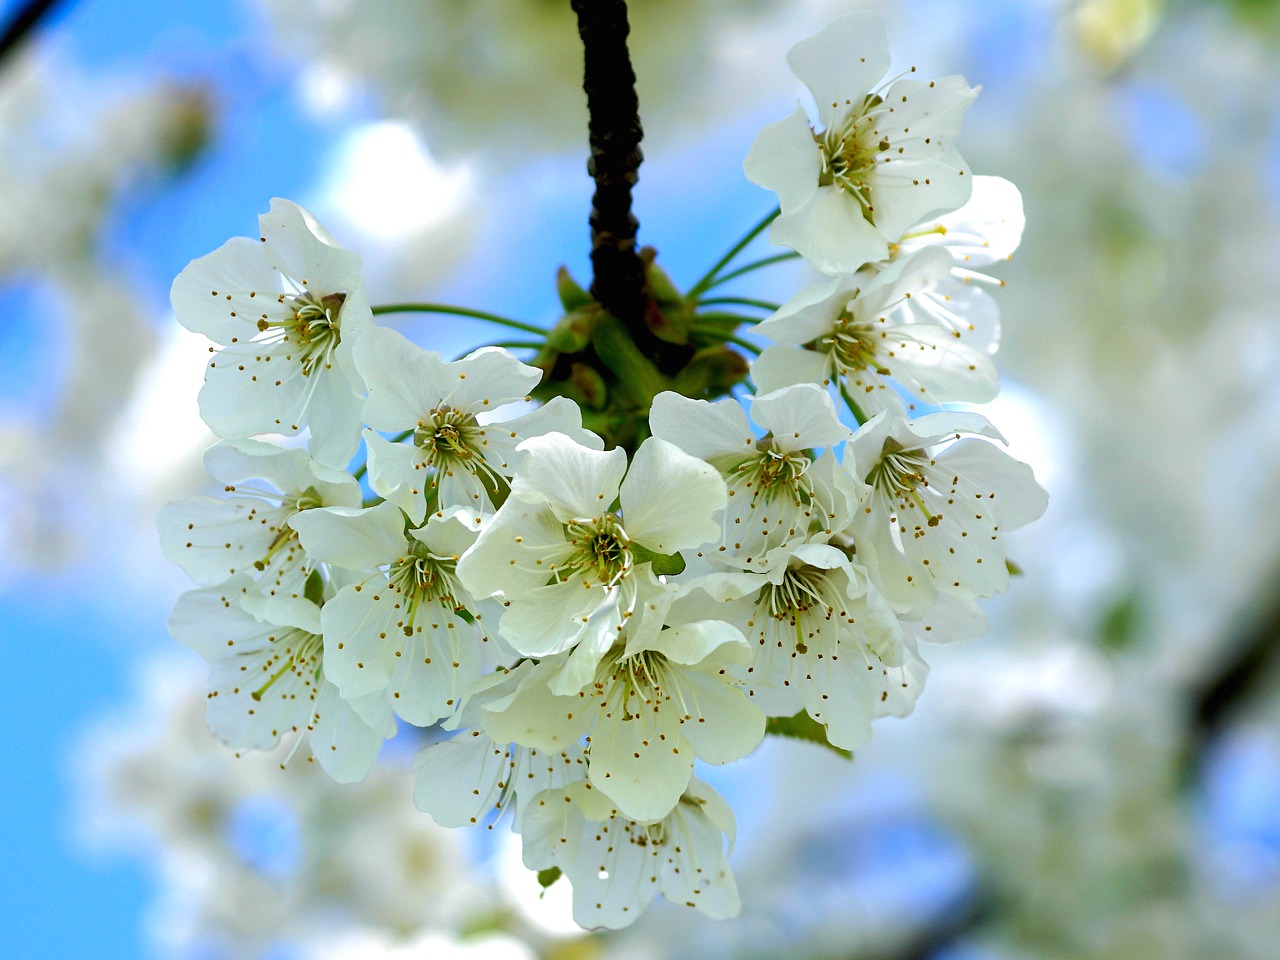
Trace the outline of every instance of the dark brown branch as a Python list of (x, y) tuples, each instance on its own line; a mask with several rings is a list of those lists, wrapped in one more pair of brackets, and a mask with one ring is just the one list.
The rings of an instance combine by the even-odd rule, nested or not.
[(63, 0), (31, 0), (16, 11), (0, 32), (0, 64), (4, 61), (29, 33), (33, 31)]
[(631, 191), (638, 179), (638, 168), (642, 160), (640, 145), (643, 133), (639, 119), (635, 80), (627, 46), (629, 29), (625, 0), (572, 0), (584, 49), (584, 88), (588, 101), (590, 150), (588, 171), (595, 181), (591, 218), (593, 280), (590, 294), (623, 324), (639, 345), (651, 339), (645, 323), (645, 269), (636, 246), (637, 222), (631, 211)]
[(1264, 578), (1258, 599), (1248, 611), (1229, 627), (1229, 634), (1240, 638), (1217, 668), (1192, 694), (1192, 721), (1199, 743), (1193, 745), (1198, 753), (1231, 721), (1233, 713), (1262, 689), (1280, 665), (1280, 563)]

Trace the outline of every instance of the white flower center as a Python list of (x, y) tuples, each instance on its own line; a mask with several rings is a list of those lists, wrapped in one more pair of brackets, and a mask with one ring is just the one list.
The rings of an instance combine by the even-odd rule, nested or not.
[(465, 607), (457, 598), (461, 589), (456, 573), (456, 559), (433, 554), (427, 545), (416, 540), (410, 548), (410, 553), (394, 562), (388, 572), (388, 584), (403, 598), (404, 618), (397, 623), (407, 636), (412, 636), (419, 613), (437, 606), (444, 607), (456, 614)]
[(257, 326), (261, 332), (273, 331), (273, 336), (264, 339), (268, 342), (286, 342), (295, 349), (303, 374), (309, 376), (318, 366), (331, 367), (333, 353), (340, 341), (340, 314), (347, 295), (343, 291), (319, 297), (309, 291), (293, 296), (279, 294), (277, 302), (289, 305), (293, 311), (291, 316), (280, 320), (258, 319)]
[(926, 506), (921, 491), (930, 489), (930, 484), (925, 471), (933, 462), (917, 451), (902, 451), (893, 439), (886, 439), (880, 462), (867, 475), (866, 482), (900, 503), (904, 509), (913, 503), (920, 509), (930, 527), (936, 527), (941, 520), (941, 514), (935, 514)]
[(859, 203), (866, 218), (871, 221), (874, 208), (868, 179), (879, 157), (891, 149), (892, 145), (887, 135), (878, 130), (877, 117), (886, 110), (880, 108), (884, 101), (878, 94), (869, 94), (856, 106), (850, 105), (842, 117), (815, 138), (820, 148), (823, 167), (818, 182), (823, 186), (832, 186), (853, 196)]
[(664, 682), (667, 669), (667, 661), (664, 655), (655, 651), (642, 651), (627, 657), (615, 655), (602, 661), (593, 685), (597, 696), (602, 697), (606, 716), (616, 720), (626, 721), (639, 718), (642, 710), (656, 710), (659, 705), (670, 699), (669, 686)]
[(505, 481), (485, 459), (482, 448), (485, 430), (473, 415), (453, 408), (446, 404), (431, 411), (426, 419), (419, 421), (413, 437), (414, 442), (423, 452), (424, 460), (420, 461), (420, 466), (428, 466), (449, 475), (462, 471), (475, 475), (487, 475), (493, 490), (498, 490)]
[(575, 550), (557, 569), (556, 576), (560, 582), (581, 576), (588, 585), (615, 586), (629, 575), (634, 566), (634, 558), (630, 540), (618, 517), (610, 513), (599, 518), (571, 520), (566, 526), (568, 541)]
[(271, 653), (263, 663), (262, 671), (269, 674), (265, 682), (250, 694), (255, 702), (261, 701), (264, 694), (287, 673), (293, 673), (306, 688), (319, 683), (323, 649), (323, 637), (297, 628), (289, 628), (271, 639)]
[(785, 497), (799, 507), (811, 501), (814, 493), (812, 481), (807, 474), (812, 461), (802, 452), (780, 450), (775, 440), (770, 434), (758, 440), (756, 445), (759, 455), (741, 463), (729, 481), (732, 487), (744, 486), (752, 491), (752, 499), (762, 495), (765, 500), (770, 501)]
[(823, 625), (835, 617), (840, 607), (839, 594), (828, 578), (829, 571), (821, 568), (805, 565), (788, 568), (779, 583), (766, 585), (757, 596), (757, 615), (766, 615), (776, 621), (779, 631), (785, 625), (794, 629), (797, 653), (808, 653), (807, 641), (821, 631)]
[(890, 375), (890, 371), (876, 362), (876, 348), (875, 331), (872, 324), (859, 320), (847, 305), (836, 318), (832, 331), (817, 342), (820, 349), (830, 353), (840, 373), (871, 369), (884, 376)]

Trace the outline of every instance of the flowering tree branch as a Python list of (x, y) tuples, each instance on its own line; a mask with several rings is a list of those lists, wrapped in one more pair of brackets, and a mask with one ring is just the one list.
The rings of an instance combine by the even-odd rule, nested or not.
[(591, 214), (593, 282), (590, 289), (592, 296), (622, 323), (640, 344), (651, 338), (644, 321), (645, 303), (645, 266), (636, 248), (637, 221), (631, 211), (631, 189), (638, 179), (638, 168), (643, 159), (640, 146), (643, 133), (639, 118), (634, 74), (626, 42), (629, 30), (625, 0), (572, 0), (584, 49), (584, 88), (588, 99), (590, 155), (588, 170), (596, 183)]

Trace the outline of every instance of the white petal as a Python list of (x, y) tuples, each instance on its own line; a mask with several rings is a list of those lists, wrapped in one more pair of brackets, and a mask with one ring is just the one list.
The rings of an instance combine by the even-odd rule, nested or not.
[(358, 711), (340, 697), (333, 684), (324, 684), (325, 688), (316, 702), (316, 715), (310, 737), (310, 745), (313, 755), (324, 770), (338, 783), (353, 783), (363, 781), (371, 769), (384, 740), (395, 734), (396, 726), (390, 711), (380, 697), (376, 698), (382, 705), (381, 723), (370, 724), (364, 716), (369, 710)]
[(821, 154), (815, 141), (809, 120), (802, 107), (798, 107), (782, 120), (767, 125), (757, 134), (744, 163), (744, 173), (749, 181), (777, 193), (782, 211), (787, 212), (799, 209), (809, 202), (817, 188), (822, 166)]
[(656, 437), (651, 437), (642, 443), (622, 484), (620, 496), (627, 533), (634, 541), (660, 554), (669, 554), (716, 540), (721, 532), (716, 513), (724, 508), (727, 498), (725, 485), (718, 472), (709, 465), (686, 454), (675, 445)]
[(741, 457), (753, 453), (756, 440), (742, 406), (735, 399), (727, 398), (714, 402), (690, 399), (671, 391), (664, 391), (656, 396), (650, 409), (649, 422), (652, 434), (677, 446), (694, 457), (713, 463), (718, 458)]
[(612, 799), (624, 815), (635, 820), (654, 820), (663, 817), (675, 806), (688, 784), (693, 771), (694, 753), (681, 731), (678, 708), (670, 702), (655, 709), (634, 698), (631, 702), (632, 713), (623, 716), (621, 706), (614, 707), (611, 716), (594, 707), (601, 714), (591, 735), (588, 769), (589, 780)]
[(618, 493), (620, 483), (627, 468), (625, 451), (619, 448), (606, 452), (591, 449), (561, 434), (552, 433), (524, 440), (517, 449), (527, 456), (512, 486), (512, 496), (533, 503), (546, 502), (563, 523), (575, 518), (595, 518), (609, 510)]
[(867, 221), (857, 200), (830, 186), (819, 187), (807, 203), (793, 212), (780, 215), (772, 224), (770, 230), (770, 242), (794, 249), (819, 271), (832, 275), (852, 273), (865, 264), (885, 259), (888, 253), (888, 244), (878, 227)]
[(872, 90), (888, 69), (890, 60), (887, 35), (883, 20), (877, 15), (868, 11), (853, 11), (832, 21), (818, 33), (794, 45), (788, 53), (787, 60), (793, 72), (811, 90), (820, 111), (826, 116), (837, 105), (852, 100), (856, 103)]
[(250, 340), (258, 334), (256, 320), (264, 311), (273, 316), (285, 317), (291, 312), (277, 303), (276, 296), (283, 288), (282, 279), (267, 260), (259, 242), (241, 237), (229, 240), (218, 250), (192, 261), (176, 278), (171, 289), (171, 301), (177, 319), (186, 328), (205, 335), (222, 345)]
[(310, 212), (293, 202), (279, 198), (273, 198), (268, 212), (258, 217), (265, 256), (279, 272), (300, 282), (306, 281), (307, 288), (325, 293), (342, 291), (359, 280), (360, 256), (340, 247), (328, 232)]
[(681, 731), (693, 746), (698, 758), (710, 764), (723, 764), (733, 762), (747, 755), (759, 745), (764, 736), (765, 719), (761, 711), (748, 700), (741, 689), (723, 676), (696, 670), (680, 671), (678, 683), (685, 702), (696, 706), (696, 714), (684, 720)]
[(408, 547), (404, 532), (404, 515), (394, 503), (387, 502), (368, 509), (335, 507), (307, 510), (294, 516), (289, 523), (298, 533), (307, 556), (354, 570), (370, 569), (393, 561), (405, 553)]
[(760, 394), (774, 392), (796, 384), (806, 384), (825, 385), (830, 383), (834, 373), (829, 355), (802, 348), (774, 344), (766, 348), (751, 365), (750, 376)]
[(418, 448), (410, 443), (393, 443), (371, 429), (366, 429), (363, 433), (366, 445), (369, 481), (374, 492), (400, 507), (412, 523), (421, 524), (426, 512), (425, 490), (430, 481)]
[(852, 436), (852, 432), (840, 422), (830, 395), (816, 385), (800, 384), (757, 396), (752, 406), (752, 418), (772, 434), (781, 449), (789, 451), (828, 447), (844, 442)]

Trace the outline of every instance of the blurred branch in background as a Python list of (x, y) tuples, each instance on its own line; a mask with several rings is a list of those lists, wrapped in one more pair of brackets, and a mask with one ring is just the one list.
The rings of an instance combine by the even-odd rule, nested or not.
[(22, 43), (23, 39), (36, 28), (61, 4), (67, 0), (32, 0), (19, 8), (5, 25), (0, 33), (0, 63)]
[(1280, 561), (1262, 581), (1263, 587), (1251, 603), (1235, 617), (1220, 645), (1226, 653), (1200, 687), (1191, 691), (1189, 696), (1193, 729), (1192, 762), (1198, 767), (1205, 751), (1213, 741), (1233, 720), (1240, 709), (1262, 692), (1280, 667)]

